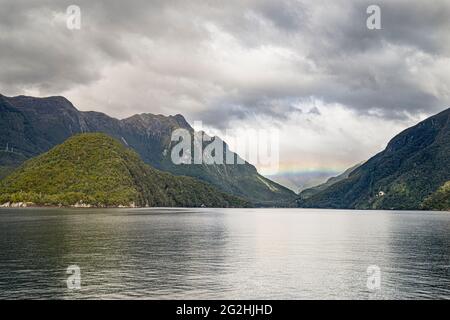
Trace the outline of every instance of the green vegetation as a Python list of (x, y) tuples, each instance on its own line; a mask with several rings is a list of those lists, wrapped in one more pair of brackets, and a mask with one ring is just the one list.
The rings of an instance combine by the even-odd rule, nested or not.
[(423, 204), (423, 208), (425, 209), (432, 210), (445, 210), (450, 211), (450, 181), (447, 181), (444, 185), (440, 187), (437, 191), (427, 198), (425, 200)]
[(0, 180), (1, 180), (7, 176), (14, 171), (15, 168), (14, 167), (4, 166), (0, 166)]
[(235, 195), (241, 198), (246, 199), (254, 205), (260, 207), (295, 207), (295, 202), (296, 194), (292, 191), (260, 175), (253, 166), (248, 164), (236, 165), (219, 164), (211, 165), (175, 165), (167, 158), (164, 163), (166, 165), (164, 169), (178, 176), (184, 174), (212, 185), (229, 194)]
[(448, 208), (448, 188), (445, 183), (450, 180), (450, 108), (430, 118), (404, 131), (392, 139), (385, 150), (370, 159), (351, 173), (349, 177), (330, 186), (306, 199), (298, 199), (298, 205), (302, 207), (333, 208), (378, 209), (397, 209)]
[(26, 160), (39, 155), (62, 143), (75, 134), (85, 132), (101, 132), (117, 139), (138, 153), (141, 159), (147, 164), (157, 169), (181, 176), (189, 176), (213, 186), (223, 192), (246, 199), (256, 205), (263, 206), (278, 206), (295, 205), (296, 193), (259, 175), (255, 167), (248, 163), (236, 165), (225, 164), (201, 165), (176, 165), (172, 163), (170, 156), (171, 135), (174, 129), (181, 128), (187, 129), (193, 134), (193, 129), (182, 115), (167, 116), (150, 114), (143, 114), (135, 115), (125, 119), (119, 120), (98, 112), (82, 112), (78, 110), (64, 97), (56, 97), (38, 98), (25, 96), (11, 97), (5, 97), (0, 94), (0, 150), (4, 150), (8, 146), (21, 156), (10, 161), (10, 154), (0, 154), (0, 166), (18, 167)]
[(348, 169), (339, 175), (338, 176), (329, 178), (326, 182), (310, 188), (303, 190), (299, 195), (301, 200), (302, 199), (307, 199), (320, 192), (343, 180), (348, 178), (350, 174), (354, 171), (360, 166), (363, 164), (361, 163), (360, 163)]
[(0, 203), (13, 202), (32, 202), (38, 205), (61, 205), (68, 206), (80, 203), (103, 207), (126, 206), (173, 206), (198, 207), (203, 205), (209, 207), (224, 207), (247, 206), (246, 202), (238, 198), (221, 193), (208, 185), (188, 177), (177, 177), (150, 167), (144, 163), (135, 152), (125, 147), (120, 143), (111, 137), (98, 133), (76, 135), (44, 154), (28, 161), (17, 170), (0, 182)]
[(10, 151), (0, 150), (0, 180), (4, 179), (4, 178), (10, 174), (22, 163), (27, 159), (22, 155), (22, 154)]

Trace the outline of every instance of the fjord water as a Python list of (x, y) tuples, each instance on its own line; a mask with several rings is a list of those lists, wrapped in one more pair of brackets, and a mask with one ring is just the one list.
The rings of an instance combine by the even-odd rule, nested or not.
[[(0, 209), (0, 299), (28, 298), (33, 299), (110, 299), (122, 298), (139, 299), (412, 299), (450, 299), (450, 212), (359, 211), (286, 209), (204, 209)], [(81, 289), (68, 289), (66, 280), (70, 275), (66, 273), (69, 265), (78, 265), (81, 271)], [(380, 289), (369, 290), (367, 286), (367, 267), (377, 265), (381, 271)]]

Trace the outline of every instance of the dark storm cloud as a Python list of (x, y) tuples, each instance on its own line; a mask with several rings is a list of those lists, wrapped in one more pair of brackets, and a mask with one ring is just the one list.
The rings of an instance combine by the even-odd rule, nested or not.
[(70, 31), (65, 26), (65, 10), (73, 1), (28, 1), (0, 0), (0, 85), (3, 94), (21, 94), (25, 90), (38, 90), (40, 94), (64, 94), (78, 102), (120, 116), (141, 112), (181, 113), (217, 126), (224, 126), (228, 120), (248, 118), (257, 113), (282, 120), (298, 110), (299, 101), (314, 97), (328, 103), (338, 103), (364, 114), (376, 114), (381, 117), (400, 118), (419, 112), (431, 114), (449, 105), (450, 95), (450, 18), (450, 2), (444, 0), (430, 1), (380, 1), (382, 30), (367, 30), (366, 25), (366, 8), (373, 2), (344, 0), (292, 1), (150, 1), (138, 0), (127, 2), (117, 0), (93, 1), (82, 0), (75, 2), (82, 8), (82, 30)]

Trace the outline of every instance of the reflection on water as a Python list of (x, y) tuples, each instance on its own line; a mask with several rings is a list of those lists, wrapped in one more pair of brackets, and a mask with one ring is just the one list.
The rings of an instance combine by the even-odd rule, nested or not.
[[(107, 209), (79, 210), (57, 209), (0, 209), (0, 298), (59, 298), (214, 299), (366, 299), (450, 298), (450, 213), (317, 210), (289, 209)], [(81, 290), (68, 290), (66, 282), (68, 265), (78, 265), (81, 269)], [(367, 269), (372, 264), (381, 268), (381, 288), (372, 292), (367, 287)]]

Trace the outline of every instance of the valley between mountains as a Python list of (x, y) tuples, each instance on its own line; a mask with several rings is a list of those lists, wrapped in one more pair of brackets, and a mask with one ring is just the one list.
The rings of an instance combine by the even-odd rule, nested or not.
[(168, 116), (149, 114), (139, 114), (120, 120), (98, 112), (83, 112), (78, 110), (64, 97), (37, 98), (24, 96), (10, 97), (0, 95), (0, 204), (4, 206), (16, 205), (114, 207), (285, 207), (408, 210), (450, 210), (450, 108), (429, 118), (395, 136), (383, 151), (321, 185), (303, 191), (298, 195), (289, 189), (260, 175), (252, 164), (191, 164), (175, 165), (170, 158), (170, 150), (174, 147), (171, 137), (173, 131), (181, 127), (194, 135), (194, 130), (182, 115)]

